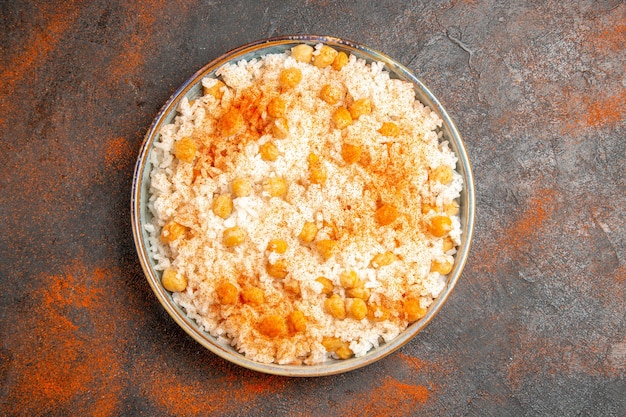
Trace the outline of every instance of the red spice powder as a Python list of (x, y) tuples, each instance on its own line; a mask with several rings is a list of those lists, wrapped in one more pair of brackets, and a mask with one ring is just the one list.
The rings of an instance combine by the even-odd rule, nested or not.
[(401, 416), (413, 414), (430, 398), (431, 392), (426, 386), (406, 384), (391, 377), (386, 377), (373, 388), (357, 394), (350, 398), (350, 402), (346, 403), (344, 407), (338, 410), (337, 414), (346, 417), (358, 417), (363, 416), (380, 417), (386, 417)]
[(622, 120), (626, 115), (626, 91), (621, 91), (620, 93), (612, 95), (600, 95), (589, 100), (587, 107), (587, 116), (585, 120), (586, 124), (590, 126), (597, 127), (605, 125), (613, 125)]
[[(75, 264), (64, 273), (45, 277), (46, 283), (32, 293), (32, 314), (24, 317), (20, 326), (29, 332), (22, 331), (19, 341), (9, 348), (14, 357), (9, 367), (9, 373), (15, 382), (9, 388), (6, 410), (9, 414), (36, 415), (64, 411), (86, 416), (106, 417), (115, 415), (121, 389), (115, 378), (121, 368), (115, 351), (116, 327), (111, 307), (107, 305), (103, 280), (110, 274), (102, 269), (89, 270), (79, 264)], [(94, 331), (86, 331), (82, 326), (92, 326)]]
[(108, 168), (119, 169), (126, 168), (130, 160), (134, 154), (130, 143), (125, 137), (120, 137), (105, 141), (105, 163)]

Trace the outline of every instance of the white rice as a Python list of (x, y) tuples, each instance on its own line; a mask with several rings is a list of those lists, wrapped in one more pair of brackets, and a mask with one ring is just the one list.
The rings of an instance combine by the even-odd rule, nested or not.
[[(351, 351), (358, 357), (401, 333), (409, 324), (401, 307), (407, 298), (418, 299), (426, 309), (445, 287), (446, 276), (430, 271), (432, 260), (454, 262), (455, 248), (443, 253), (443, 238), (434, 238), (426, 228), (435, 211), (423, 214), (421, 208), (426, 201), (442, 209), (459, 197), (463, 178), (454, 170), (452, 182), (445, 185), (428, 179), (428, 171), (443, 164), (455, 168), (457, 159), (446, 142), (440, 142), (437, 131), (443, 121), (416, 99), (412, 84), (390, 78), (382, 63), (370, 63), (350, 55), (348, 64), (339, 71), (298, 62), (289, 53), (265, 55), (262, 59), (226, 64), (216, 74), (227, 86), (220, 101), (209, 93), (191, 102), (183, 98), (173, 123), (162, 128), (159, 142), (155, 143), (149, 160), (152, 164), (149, 207), (154, 217), (145, 227), (150, 237), (150, 251), (159, 271), (172, 267), (187, 278), (187, 288), (172, 297), (206, 331), (251, 359), (262, 363), (297, 364), (317, 364), (337, 355), (326, 350), (321, 340), (332, 336), (348, 343)], [(211, 141), (220, 141), (217, 125), (221, 116), (254, 88), (263, 93), (257, 112), (263, 124), (272, 121), (264, 107), (268, 97), (280, 95), (288, 102), (289, 137), (278, 140), (265, 130), (248, 140), (241, 140), (235, 155), (228, 155), (226, 164), (200, 169), (198, 157), (191, 163), (175, 159), (173, 148), (177, 141), (190, 136), (198, 146), (198, 155), (206, 153)], [(338, 276), (345, 271), (355, 271), (371, 294), (367, 305), (383, 304), (391, 311), (388, 320), (335, 318), (324, 309), (325, 296), (316, 278), (324, 275), (334, 283), (333, 293), (346, 297)], [(331, 83), (343, 86), (353, 99), (370, 98), (373, 112), (360, 117), (344, 130), (336, 129), (331, 120), (333, 111), (347, 100), (331, 106), (319, 98), (320, 87)], [(270, 313), (286, 317), (295, 309), (304, 313), (307, 322), (305, 331), (293, 331), (272, 338), (259, 331), (259, 322)], [(263, 290), (265, 302), (259, 307), (239, 302), (233, 305), (221, 305), (216, 294), (216, 286), (227, 279), (240, 290), (251, 285)], [(211, 210), (214, 197), (231, 192), (231, 181), (236, 178), (247, 178), (254, 184), (251, 195), (233, 199), (233, 212), (224, 220)], [(305, 222), (315, 222), (319, 229), (315, 240), (335, 238), (338, 249), (328, 261), (320, 257), (313, 244), (303, 243), (298, 236)], [(376, 224), (373, 214), (380, 201), (395, 203), (401, 215), (389, 227)], [(342, 142), (359, 143), (371, 160), (347, 165), (341, 155)], [(328, 174), (324, 185), (310, 183), (308, 157), (312, 152), (319, 156)], [(294, 89), (282, 90), (277, 81), (281, 70), (297, 66), (304, 76)], [(171, 243), (163, 243), (160, 237), (162, 227), (173, 220), (187, 228), (187, 235)], [(263, 188), (263, 182), (271, 177), (284, 177), (289, 188), (285, 197), (271, 197)], [(237, 225), (247, 232), (243, 245), (227, 248), (222, 241), (223, 230)], [(272, 140), (281, 155), (273, 162), (262, 160), (258, 146)], [(399, 259), (386, 267), (375, 268), (369, 263), (377, 253), (393, 252)], [(280, 259), (286, 262), (288, 273), (284, 279), (273, 278), (264, 266)], [(402, 129), (398, 137), (384, 137), (377, 131), (386, 121), (393, 121)], [(267, 241), (278, 238), (288, 242), (285, 254), (267, 252)], [(448, 235), (457, 247), (462, 232), (458, 215), (452, 215), (452, 230)], [(300, 293), (295, 295), (284, 288), (297, 284)], [(217, 81), (207, 78), (201, 82), (208, 88)]]

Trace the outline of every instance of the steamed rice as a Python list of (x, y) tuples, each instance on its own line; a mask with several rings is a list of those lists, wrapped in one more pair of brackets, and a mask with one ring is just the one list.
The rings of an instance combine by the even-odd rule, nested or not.
[[(187, 286), (172, 297), (204, 330), (256, 362), (287, 364), (316, 364), (339, 355), (325, 343), (330, 339), (344, 342), (353, 356), (362, 356), (381, 343), (392, 340), (411, 323), (403, 307), (410, 298), (426, 309), (445, 287), (447, 277), (432, 264), (453, 264), (462, 229), (453, 205), (463, 189), (461, 175), (453, 170), (451, 182), (445, 184), (428, 177), (438, 166), (456, 167), (457, 158), (437, 132), (442, 122), (436, 114), (416, 100), (412, 84), (390, 78), (381, 62), (368, 63), (351, 55), (343, 69), (321, 68), (296, 60), (288, 53), (266, 55), (259, 59), (224, 65), (215, 73), (225, 85), (220, 88), (216, 78), (206, 78), (201, 82), (207, 90), (218, 88), (220, 94), (206, 94), (192, 101), (183, 98), (173, 123), (163, 127), (149, 159), (152, 165), (149, 206), (153, 219), (145, 226), (150, 238), (150, 251), (158, 270), (172, 270), (186, 279)], [(354, 271), (367, 291), (368, 316), (362, 319), (333, 317), (325, 307), (326, 294), (317, 278), (326, 276), (333, 284), (332, 293), (351, 303), (341, 282), (340, 274)], [(371, 113), (362, 115), (345, 129), (337, 129), (332, 122), (333, 111), (363, 97), (371, 101)], [(232, 213), (224, 219), (211, 210), (215, 197), (233, 193), (232, 180), (244, 177), (252, 186), (250, 195), (232, 198)], [(271, 132), (272, 117), (266, 112), (269, 100), (280, 95), (287, 103), (288, 137), (278, 140)], [(244, 129), (233, 137), (221, 137), (219, 123), (229, 109), (237, 107), (247, 116)], [(429, 221), (447, 211), (452, 229), (443, 237), (434, 237), (428, 230)], [(198, 148), (192, 163), (175, 158), (175, 143), (191, 138)], [(299, 68), (303, 80), (293, 89), (280, 88), (279, 75), (284, 68)], [(328, 84), (339, 86), (346, 92), (339, 104), (330, 105), (319, 98), (321, 87)], [(397, 207), (398, 217), (389, 226), (377, 223), (374, 213), (383, 203)], [(167, 244), (160, 237), (163, 227), (173, 221), (184, 227), (186, 235)], [(224, 281), (234, 284), (239, 297), (234, 304), (222, 304), (216, 291)], [(260, 327), (268, 316), (284, 318), (289, 330), (270, 335)], [(237, 226), (246, 232), (242, 245), (226, 247), (222, 239), (225, 230)], [(341, 156), (344, 142), (358, 146), (364, 151), (357, 163), (347, 164)], [(285, 196), (269, 195), (266, 182), (272, 178), (283, 178), (288, 186)], [(263, 302), (259, 305), (241, 300), (241, 292), (252, 287), (262, 290)], [(316, 184), (311, 179), (311, 154), (326, 173), (325, 181)], [(259, 148), (271, 141), (279, 152), (274, 162), (262, 159)], [(317, 232), (312, 242), (305, 242), (298, 236), (306, 222), (316, 224)], [(295, 310), (304, 314), (307, 329), (294, 329), (288, 319)], [(401, 129), (398, 136), (383, 136), (378, 132), (384, 122), (393, 122)], [(315, 247), (318, 241), (333, 241), (333, 254), (326, 260)], [(280, 262), (286, 266), (286, 276), (278, 278), (269, 274), (266, 266)], [(382, 267), (371, 262), (377, 254), (394, 253), (393, 263)], [(283, 254), (267, 250), (271, 239), (282, 239), (288, 246)]]

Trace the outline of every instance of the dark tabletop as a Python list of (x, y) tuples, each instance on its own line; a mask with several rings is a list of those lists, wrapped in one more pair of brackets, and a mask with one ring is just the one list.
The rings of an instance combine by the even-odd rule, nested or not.
[[(565, 2), (442, 1), (438, 2), (386, 1), (18, 1), (2, 0), (0, 10), (0, 415), (13, 416), (373, 416), (626, 416), (626, 116), (626, 3), (616, 0)], [(477, 199), (476, 236), (466, 268), (450, 299), (430, 325), (406, 346), (377, 363), (346, 374), (321, 378), (297, 379), (260, 374), (232, 365), (203, 348), (177, 326), (158, 302), (142, 272), (131, 233), (130, 198), (134, 164), (144, 135), (159, 109), (179, 85), (210, 60), (235, 47), (264, 37), (308, 33), (344, 37), (384, 52), (407, 66), (428, 86), (452, 115), (464, 139), (474, 167)]]

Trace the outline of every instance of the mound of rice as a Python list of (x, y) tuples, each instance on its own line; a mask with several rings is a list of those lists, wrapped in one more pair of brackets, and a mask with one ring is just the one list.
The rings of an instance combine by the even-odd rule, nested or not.
[[(458, 160), (437, 132), (442, 123), (436, 114), (416, 100), (412, 84), (390, 78), (382, 63), (369, 63), (350, 55), (342, 68), (322, 67), (297, 60), (288, 52), (222, 66), (215, 77), (202, 80), (205, 94), (191, 101), (183, 98), (173, 123), (163, 127), (149, 159), (152, 164), (149, 207), (154, 219), (145, 227), (150, 237), (150, 252), (159, 269), (184, 282), (172, 297), (204, 330), (256, 362), (287, 364), (318, 364), (328, 359), (364, 355), (371, 349), (398, 336), (413, 321), (418, 320), (443, 289), (461, 234), (457, 200), (462, 188), (462, 178), (454, 169)], [(356, 115), (349, 126), (340, 129), (333, 118), (338, 108), (347, 108), (366, 98), (371, 111)], [(281, 83), (281, 73), (288, 68), (298, 68), (303, 78), (292, 88)], [(322, 88), (330, 84), (343, 93), (333, 105), (319, 97)], [(452, 220), (443, 234), (431, 230), (436, 216)], [(286, 106), (276, 118), (267, 107), (278, 96)], [(182, 234), (170, 240), (163, 234), (169, 223), (177, 225)], [(441, 181), (432, 175), (440, 167), (451, 167), (451, 178)], [(235, 243), (224, 240), (225, 231), (236, 229), (241, 233)], [(358, 150), (358, 160), (346, 160), (346, 144)], [(177, 157), (176, 144), (186, 142), (191, 152)], [(233, 190), (233, 180), (242, 180), (249, 188), (243, 192)], [(380, 133), (384, 122), (400, 128), (392, 134)], [(220, 213), (213, 202), (225, 195), (226, 211)], [(285, 185), (284, 193), (272, 190), (275, 178)], [(391, 218), (380, 220), (382, 206), (389, 208)], [(282, 119), (283, 133), (276, 132), (277, 118)], [(276, 239), (285, 244), (281, 250), (271, 246)], [(241, 118), (229, 124), (234, 108)], [(309, 226), (313, 239), (300, 233)], [(327, 302), (332, 297), (344, 314)], [(322, 52), (323, 45), (315, 46), (314, 57)], [(356, 278), (356, 283), (346, 283), (346, 277)]]

